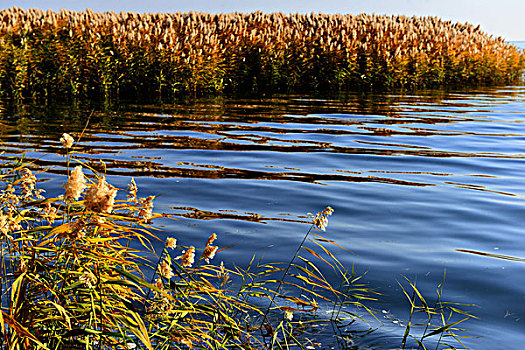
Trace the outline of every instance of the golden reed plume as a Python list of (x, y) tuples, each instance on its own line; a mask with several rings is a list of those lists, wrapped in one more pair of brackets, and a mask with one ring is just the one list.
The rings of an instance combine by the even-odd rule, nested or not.
[[(22, 95), (35, 92), (61, 91), (76, 95), (95, 90), (113, 94), (142, 91), (157, 94), (196, 91), (218, 92), (243, 89), (292, 90), (308, 88), (340, 88), (370, 86), (391, 87), (416, 87), (474, 83), (507, 83), (519, 77), (524, 64), (524, 53), (501, 38), (486, 34), (477, 26), (442, 20), (436, 17), (416, 17), (375, 15), (325, 14), (239, 13), (221, 14), (199, 13), (151, 13), (74, 11), (26, 10), (14, 7), (0, 11), (0, 91), (7, 92), (10, 88)], [(13, 61), (16, 67), (8, 66)]]

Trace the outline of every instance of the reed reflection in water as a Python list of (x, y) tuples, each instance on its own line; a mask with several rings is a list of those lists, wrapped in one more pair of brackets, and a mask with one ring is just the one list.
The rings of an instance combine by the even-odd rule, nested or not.
[(385, 323), (377, 332), (355, 340), (360, 347), (387, 348), (398, 345), (403, 331), (393, 320), (403, 320), (407, 313), (406, 302), (396, 283), (401, 274), (418, 279), (418, 288), (431, 296), (447, 268), (445, 298), (479, 305), (473, 312), (483, 320), (464, 325), (481, 338), (465, 341), (471, 349), (514, 348), (525, 339), (520, 319), (525, 319), (523, 264), (511, 259), (497, 259), (493, 256), (525, 256), (521, 240), (525, 228), (522, 222), (524, 193), (525, 88), (519, 87), (468, 92), (429, 92), (411, 95), (350, 94), (322, 99), (288, 95), (258, 99), (207, 99), (171, 105), (139, 105), (127, 104), (101, 109), (78, 105), (18, 106), (2, 105), (0, 135), (3, 160), (22, 155), (37, 168), (49, 170), (38, 177), (49, 194), (60, 194), (67, 163), (59, 141), (62, 132), (69, 132), (78, 138), (91, 114), (90, 122), (77, 147), (78, 157), (98, 171), (105, 170), (111, 183), (125, 189), (133, 176), (144, 194), (156, 194), (155, 210), (172, 212), (180, 221), (160, 221), (167, 231), (186, 241), (205, 239), (212, 232), (219, 232), (223, 244), (229, 247), (218, 258), (241, 265), (252, 258), (252, 252), (272, 261), (282, 260), (298, 245), (307, 215), (331, 204), (336, 210), (328, 229), (328, 237), (351, 251), (353, 255), (341, 251), (341, 258), (349, 267), (354, 263), (361, 272), (368, 270), (367, 281), (384, 294), (380, 302), (373, 305)]

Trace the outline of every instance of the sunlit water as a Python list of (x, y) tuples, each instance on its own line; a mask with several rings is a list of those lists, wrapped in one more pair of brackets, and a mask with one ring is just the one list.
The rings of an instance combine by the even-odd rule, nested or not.
[[(467, 310), (480, 318), (463, 324), (472, 338), (463, 341), (470, 349), (519, 349), (525, 339), (525, 263), (497, 258), (497, 254), (524, 258), (525, 161), (525, 87), (508, 88), (468, 92), (437, 92), (408, 95), (351, 94), (323, 99), (294, 96), (254, 99), (213, 99), (175, 105), (123, 105), (102, 110), (83, 106), (67, 105), (2, 107), (1, 147), (5, 152), (1, 158), (25, 152), (25, 158), (50, 171), (37, 175), (49, 195), (61, 194), (66, 161), (58, 140), (63, 131), (78, 137), (91, 113), (90, 122), (79, 144), (82, 152), (77, 157), (102, 170), (99, 160), (105, 161), (109, 182), (125, 190), (132, 176), (136, 179), (141, 196), (158, 195), (155, 204), (156, 211), (173, 213), (181, 220), (158, 220), (165, 230), (161, 235), (176, 237), (182, 245), (202, 245), (211, 232), (217, 233), (221, 247), (229, 246), (216, 258), (228, 264), (246, 264), (255, 254), (267, 261), (288, 261), (308, 228), (306, 213), (319, 211), (329, 204), (335, 209), (325, 236), (351, 251), (347, 252), (334, 246), (330, 248), (347, 267), (354, 265), (360, 273), (368, 272), (364, 280), (381, 294), (380, 301), (367, 303), (381, 322), (362, 314), (377, 331), (365, 336), (356, 335), (353, 340), (358, 349), (391, 349), (399, 347), (410, 308), (398, 284), (406, 276), (415, 282), (431, 304), (435, 299), (435, 290), (447, 271), (443, 300), (475, 304)], [(368, 326), (358, 322), (346, 328), (346, 333), (365, 330)], [(479, 254), (461, 252), (457, 249), (473, 251)]]

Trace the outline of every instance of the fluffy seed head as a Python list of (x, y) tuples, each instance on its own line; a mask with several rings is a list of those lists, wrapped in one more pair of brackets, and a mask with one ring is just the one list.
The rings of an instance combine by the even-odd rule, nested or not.
[(117, 190), (115, 189), (105, 181), (105, 177), (101, 177), (95, 186), (89, 188), (86, 192), (84, 199), (84, 204), (87, 209), (95, 212), (102, 213), (110, 213), (112, 210), (117, 192)]
[(64, 147), (69, 148), (71, 148), (74, 142), (74, 139), (69, 134), (65, 133), (62, 136), (62, 138), (60, 140)]
[(22, 192), (22, 196), (24, 200), (34, 196), (37, 198), (42, 199), (44, 198), (40, 193), (45, 190), (39, 190), (35, 189), (37, 180), (34, 174), (27, 168), (23, 168), (21, 171), (21, 181), (20, 185)]
[(149, 196), (146, 198), (141, 198), (138, 203), (141, 209), (140, 210), (138, 215), (146, 221), (146, 222), (150, 220), (152, 216), (153, 205), (153, 201), (155, 197), (156, 196)]
[(209, 260), (213, 259), (218, 249), (218, 246), (214, 246), (208, 245), (204, 250), (201, 258), (205, 260), (208, 264), (209, 262)]
[(137, 193), (138, 189), (136, 184), (134, 180), (134, 178), (131, 179), (131, 184), (127, 187), (128, 192), (127, 196), (128, 200), (135, 202), (137, 201)]
[(192, 246), (186, 250), (183, 255), (179, 256), (174, 259), (178, 260), (181, 259), (182, 266), (185, 267), (191, 267), (194, 262), (195, 256), (195, 248)]
[(82, 166), (79, 165), (74, 168), (69, 177), (67, 183), (62, 186), (66, 189), (64, 198), (67, 200), (77, 200), (81, 195), (86, 186), (85, 185), (86, 181), (82, 170)]
[(217, 238), (217, 236), (214, 232), (208, 239), (206, 243), (206, 247), (211, 245)]
[(176, 239), (172, 237), (168, 237), (166, 240), (165, 246), (168, 248), (174, 249), (176, 246), (177, 241)]
[(331, 214), (335, 211), (329, 206), (322, 211), (316, 214), (316, 215), (313, 220), (313, 224), (318, 230), (325, 231), (328, 224), (328, 216), (333, 215)]
[(169, 263), (165, 261), (162, 261), (159, 267), (161, 276), (162, 276), (167, 279), (171, 279), (174, 275), (172, 271), (171, 267)]
[(155, 285), (158, 289), (162, 290), (164, 289), (164, 285), (161, 278), (157, 278), (155, 281)]
[(291, 311), (286, 311), (284, 315), (285, 319), (289, 320), (287, 321), (292, 321), (293, 317), (293, 312)]

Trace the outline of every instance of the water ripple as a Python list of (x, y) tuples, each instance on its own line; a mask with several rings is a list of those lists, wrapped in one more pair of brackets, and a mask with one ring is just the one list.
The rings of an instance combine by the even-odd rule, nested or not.
[[(480, 307), (474, 313), (484, 320), (467, 326), (476, 335), (482, 334), (485, 338), (467, 340), (471, 348), (517, 348), (517, 339), (523, 340), (523, 328), (516, 326), (516, 320), (525, 319), (525, 308), (520, 301), (525, 293), (525, 282), (519, 269), (525, 252), (521, 241), (525, 227), (522, 222), (525, 194), (525, 87), (507, 87), (503, 89), (452, 92), (436, 91), (410, 95), (384, 94), (354, 94), (317, 98), (285, 95), (259, 99), (206, 99), (169, 105), (121, 105), (117, 108), (96, 110), (81, 105), (15, 106), (0, 101), (0, 161), (21, 155), (36, 168), (49, 170), (37, 176), (50, 195), (60, 194), (67, 169), (66, 154), (59, 141), (62, 132), (70, 132), (78, 139), (89, 115), (94, 114), (75, 149), (77, 160), (98, 171), (105, 171), (110, 182), (125, 189), (130, 177), (135, 177), (142, 195), (157, 194), (155, 208), (173, 212), (181, 221), (160, 223), (182, 241), (205, 240), (210, 231), (219, 233), (220, 244), (230, 248), (221, 253), (223, 258), (240, 264), (254, 253), (264, 253), (266, 259), (278, 260), (294, 250), (308, 226), (305, 214), (332, 204), (336, 211), (329, 225), (328, 236), (355, 254), (340, 258), (345, 264), (358, 266), (361, 271), (369, 270), (367, 280), (384, 294), (383, 300), (372, 306), (378, 310), (386, 309), (402, 323), (406, 317), (406, 302), (395, 281), (402, 274), (420, 278), (422, 291), (432, 295), (446, 267), (448, 279), (445, 289), (452, 299), (476, 304)], [(383, 326), (383, 330), (352, 341), (357, 344), (391, 348), (401, 338), (403, 329)], [(490, 328), (508, 330), (508, 338), (485, 332)], [(508, 310), (512, 316), (513, 327), (508, 327), (511, 317), (504, 317)], [(506, 295), (498, 301), (496, 295)]]

